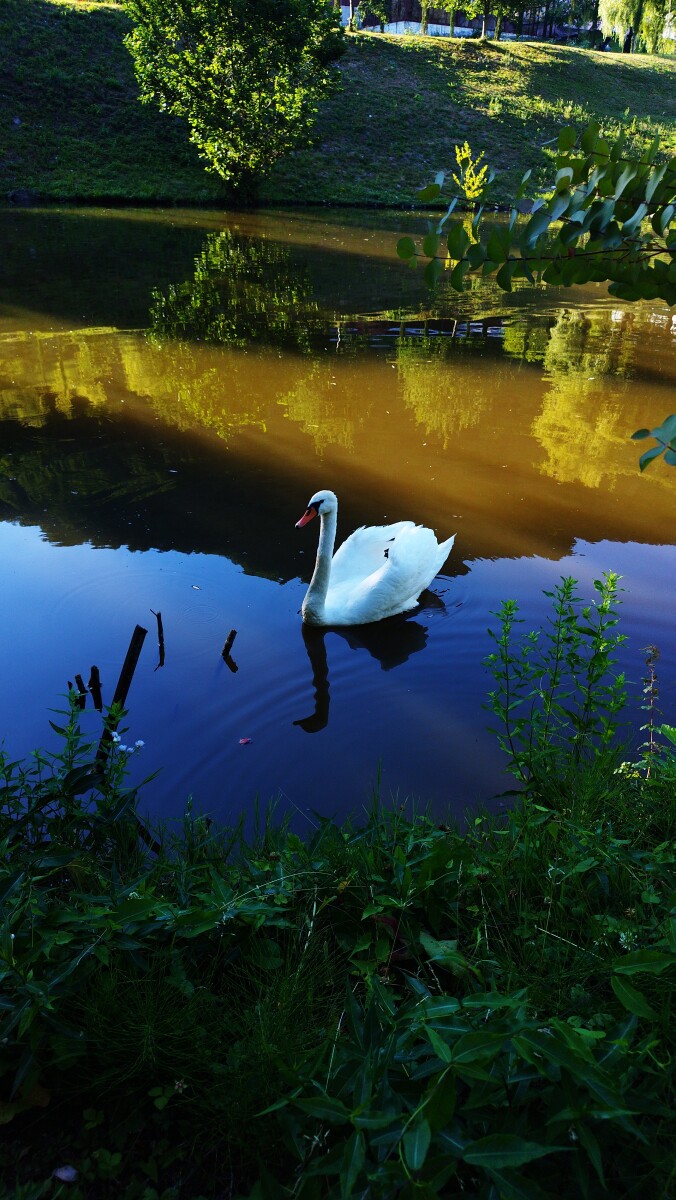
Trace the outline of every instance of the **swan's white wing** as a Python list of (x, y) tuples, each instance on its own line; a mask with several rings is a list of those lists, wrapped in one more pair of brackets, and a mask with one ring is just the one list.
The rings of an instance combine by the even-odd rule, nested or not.
[(394, 540), (406, 529), (416, 529), (412, 521), (402, 521), (386, 526), (360, 527), (344, 541), (334, 555), (331, 566), (331, 588), (339, 586), (350, 580), (362, 582), (386, 562)]
[(403, 521), (398, 530), (387, 543), (388, 555), (380, 560), (380, 566), (361, 578), (350, 576), (334, 585), (333, 567), (326, 603), (325, 618), (328, 624), (354, 624), (371, 622), (415, 607), (418, 597), (432, 581), (445, 562), (454, 540), (452, 537), (440, 544), (431, 530)]

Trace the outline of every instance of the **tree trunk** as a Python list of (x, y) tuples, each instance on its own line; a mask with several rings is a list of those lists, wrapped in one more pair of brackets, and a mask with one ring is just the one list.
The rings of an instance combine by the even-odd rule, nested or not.
[(631, 44), (631, 53), (637, 53), (638, 49), (637, 45), (641, 30), (641, 26), (643, 18), (645, 5), (645, 0), (639, 0), (633, 24), (633, 34)]
[(488, 18), (490, 14), (490, 0), (486, 0), (486, 3), (483, 11), (482, 18), (482, 24), (481, 37), (485, 38), (487, 35), (487, 24)]
[(420, 31), (421, 35), (428, 35), (428, 20), (429, 0), (421, 0), (421, 10)]
[(503, 19), (503, 14), (501, 10), (499, 10), (496, 17), (496, 21), (494, 35), (494, 40), (499, 41), (501, 36)]

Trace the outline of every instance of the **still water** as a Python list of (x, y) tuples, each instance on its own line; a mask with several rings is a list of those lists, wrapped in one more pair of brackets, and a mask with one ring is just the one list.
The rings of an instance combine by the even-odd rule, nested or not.
[[(194, 808), (227, 819), (275, 796), (300, 826), (314, 817), (359, 811), (379, 785), (384, 799), (412, 797), (457, 816), (510, 786), (483, 704), (491, 681), (482, 661), (492, 647), (487, 631), (503, 598), (518, 599), (529, 629), (547, 619), (546, 589), (572, 574), (587, 598), (603, 570), (623, 575), (623, 667), (633, 697), (629, 741), (639, 743), (642, 646), (660, 646), (661, 707), (672, 722), (676, 711), (676, 472), (659, 461), (641, 478), (632, 430), (657, 424), (674, 409), (676, 323), (665, 306), (617, 304), (596, 286), (569, 292), (526, 288), (507, 297), (485, 280), (461, 297), (440, 287), (434, 296), (395, 257), (397, 235), (424, 227), (421, 216), (314, 212), (238, 214), (87, 209), (0, 212), (5, 259), (0, 271), (0, 552), (2, 564), (0, 732), (13, 758), (57, 743), (48, 723), (71, 680), (98, 666), (105, 702), (110, 702), (133, 629), (138, 623), (148, 631), (128, 697), (128, 741), (146, 743), (133, 760), (135, 779), (162, 769), (144, 791), (142, 808), (177, 817), (192, 795)], [(314, 560), (317, 528), (294, 529), (311, 493), (325, 486), (340, 496), (339, 539), (357, 526), (411, 518), (457, 540), (444, 570), (412, 616), (368, 627), (303, 635), (299, 611)], [(82, 726), (96, 738), (101, 722), (88, 697)], [(237, 631), (229, 664), (220, 653), (230, 629)], [(160, 653), (156, 613), (161, 613), (164, 644)]]

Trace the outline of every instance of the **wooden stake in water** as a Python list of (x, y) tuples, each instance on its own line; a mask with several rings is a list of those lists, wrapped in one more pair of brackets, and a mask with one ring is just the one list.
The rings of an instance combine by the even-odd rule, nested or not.
[(230, 651), (234, 642), (237, 632), (235, 629), (231, 629), (227, 637), (222, 650), (222, 656), (226, 664), (231, 671), (231, 672), (236, 673), (239, 668), (230, 655)]

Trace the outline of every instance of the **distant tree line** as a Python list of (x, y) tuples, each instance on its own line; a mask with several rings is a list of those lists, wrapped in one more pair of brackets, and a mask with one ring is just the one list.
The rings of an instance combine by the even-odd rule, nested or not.
[(455, 27), (473, 28), (480, 37), (490, 33), (498, 39), (506, 30), (520, 37), (566, 40), (582, 37), (590, 46), (604, 46), (634, 52), (642, 50), (654, 53), (674, 44), (672, 0), (546, 0), (537, 4), (524, 0), (465, 0), (464, 5), (452, 0), (363, 0), (357, 5), (356, 0), (349, 8), (365, 25), (374, 24), (383, 28), (385, 24), (397, 22), (417, 23), (424, 35), (433, 25), (447, 25), (451, 36)]

